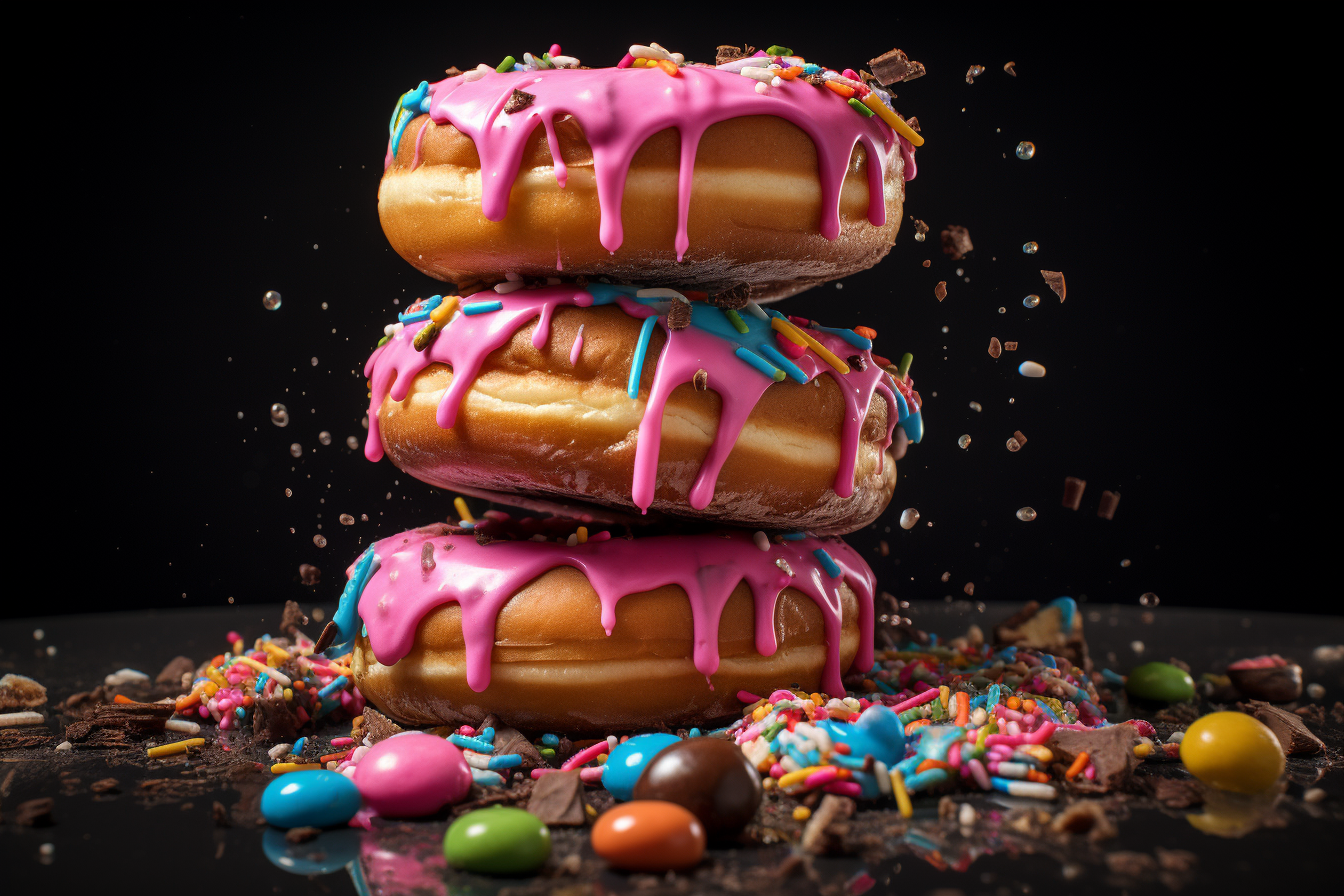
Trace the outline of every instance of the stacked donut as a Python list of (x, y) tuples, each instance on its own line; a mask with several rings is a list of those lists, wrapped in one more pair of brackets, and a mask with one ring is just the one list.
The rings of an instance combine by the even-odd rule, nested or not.
[(920, 400), (907, 369), (873, 353), (873, 330), (831, 328), (766, 307), (769, 302), (875, 264), (894, 242), (919, 135), (894, 109), (887, 85), (923, 70), (887, 53), (870, 73), (828, 69), (784, 49), (720, 48), (715, 65), (691, 63), (655, 44), (635, 47), (613, 68), (586, 68), (559, 50), (459, 73), (403, 94), (394, 110), (379, 201), (381, 223), (394, 248), (420, 270), (455, 287), (411, 303), (387, 329), (365, 368), (370, 396), (367, 455), (445, 489), (517, 508), (473, 517), (460, 497), (455, 518), (380, 540), (356, 559), (324, 647), (349, 653), (360, 691), (386, 714), (409, 724), (478, 723), (490, 712), (517, 728), (571, 733), (704, 722), (739, 711), (738, 694), (788, 686), (839, 694), (845, 672), (872, 665), (874, 575), (838, 536), (870, 524), (889, 504), (906, 444), (921, 438)]

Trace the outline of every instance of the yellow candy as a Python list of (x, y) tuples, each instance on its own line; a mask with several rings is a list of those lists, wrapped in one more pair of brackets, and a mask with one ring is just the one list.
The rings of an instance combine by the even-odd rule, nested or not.
[(1200, 718), (1188, 728), (1180, 748), (1180, 758), (1190, 772), (1201, 781), (1224, 790), (1245, 793), (1257, 793), (1273, 785), (1285, 770), (1285, 757), (1277, 738), (1264, 724), (1243, 712), (1213, 712)]

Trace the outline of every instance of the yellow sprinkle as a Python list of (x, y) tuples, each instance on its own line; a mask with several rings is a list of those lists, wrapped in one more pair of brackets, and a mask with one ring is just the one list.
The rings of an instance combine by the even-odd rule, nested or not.
[(291, 688), (284, 688), (283, 692), (284, 698), (287, 702), (292, 701), (293, 697), (293, 693)]
[(430, 319), (438, 325), (443, 326), (457, 309), (460, 301), (459, 296), (450, 296), (445, 298), (437, 307), (430, 312)]
[(240, 638), (235, 640), (232, 646), (233, 652), (236, 654), (241, 654), (244, 649), (244, 641)]
[(282, 774), (295, 771), (314, 770), (321, 770), (323, 766), (319, 763), (291, 763), (278, 763), (274, 764), (270, 767), (270, 771), (274, 774)]
[(946, 710), (948, 706), (950, 697), (950, 690), (948, 686), (944, 685), (940, 685), (939, 689), (940, 695), (939, 699), (944, 710)]
[(203, 685), (202, 690), (203, 694), (207, 697), (212, 696), (218, 691), (219, 686), (213, 682), (208, 682)]
[(822, 770), (824, 766), (814, 766), (787, 773), (778, 779), (778, 786), (782, 788), (787, 788), (796, 784), (802, 783), (806, 778), (812, 774)]
[(598, 755), (596, 761), (598, 765), (604, 764), (607, 760), (608, 754), (603, 753)]
[(913, 815), (913, 807), (908, 793), (905, 787), (902, 773), (897, 769), (893, 768), (890, 772), (890, 778), (898, 808), (902, 816), (908, 818)]
[(1142, 743), (1135, 746), (1133, 749), (1134, 754), (1138, 757), (1143, 758), (1147, 756), (1152, 752), (1153, 748), (1152, 744), (1148, 743)]
[(187, 752), (189, 748), (199, 747), (205, 745), (205, 739), (197, 737), (147, 749), (147, 758), (157, 758)]
[(847, 374), (850, 370), (849, 366), (804, 331), (785, 319), (772, 317), (771, 322), (772, 328), (780, 332), (797, 345), (808, 347), (818, 354), (824, 360), (841, 374)]
[(797, 821), (802, 822), (808, 820), (811, 815), (811, 810), (805, 806), (798, 806), (793, 810), (792, 817)]
[(262, 649), (267, 653), (269, 657), (278, 659), (277, 666), (285, 661), (292, 659), (292, 655), (288, 652), (269, 642), (262, 643)]
[(1033, 757), (1044, 764), (1051, 764), (1054, 760), (1053, 753), (1047, 748), (1042, 745), (1028, 744), (1015, 746), (1014, 750), (1024, 753)]
[[(763, 780), (762, 785), (764, 790), (771, 790), (776, 786), (776, 782), (774, 778), (767, 777)], [(758, 770), (764, 772), (768, 772), (768, 768), (771, 763), (767, 761), (763, 764), (765, 764), (767, 768), (763, 769), (762, 770), (758, 764)]]
[(587, 815), (594, 818), (597, 816), (597, 812), (593, 806), (585, 804), (585, 810)]
[(205, 671), (207, 676), (212, 682), (218, 686), (228, 687), (229, 683), (219, 671), (214, 667), (207, 667)]
[(581, 544), (586, 543), (588, 536), (588, 529), (584, 526), (579, 526), (576, 532), (578, 543)]
[(475, 519), (471, 514), (464, 498), (459, 496), (454, 499), (454, 505), (462, 521), (469, 523), (474, 523)]
[(862, 102), (871, 109), (886, 123), (909, 141), (915, 148), (923, 145), (924, 139), (874, 94), (871, 92), (862, 98)]

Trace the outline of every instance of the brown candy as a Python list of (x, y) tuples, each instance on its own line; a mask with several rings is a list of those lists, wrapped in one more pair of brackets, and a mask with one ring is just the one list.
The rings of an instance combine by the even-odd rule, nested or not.
[(710, 836), (736, 833), (752, 820), (762, 799), (760, 776), (738, 746), (726, 740), (706, 736), (681, 741), (660, 751), (647, 765), (634, 787), (633, 795), (636, 800), (663, 800), (683, 806), (698, 818)]
[(1065, 478), (1064, 492), (1061, 505), (1072, 510), (1078, 510), (1086, 485), (1086, 481), (1075, 477), (1070, 476)]
[(1120, 494), (1107, 490), (1109, 491), (1103, 491), (1098, 509), (1098, 516), (1105, 519), (1110, 520), (1114, 517), (1120, 498)]
[(1301, 667), (1295, 663), (1285, 665), (1260, 668), (1228, 668), (1227, 674), (1236, 690), (1248, 698), (1276, 703), (1284, 703), (1296, 700), (1301, 696), (1303, 688)]
[(965, 226), (951, 225), (942, 231), (940, 235), (943, 252), (949, 256), (954, 261), (959, 260), (974, 249), (968, 230)]

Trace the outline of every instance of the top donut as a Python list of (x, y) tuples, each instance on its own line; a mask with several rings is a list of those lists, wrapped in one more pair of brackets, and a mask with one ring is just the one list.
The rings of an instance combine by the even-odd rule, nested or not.
[(615, 282), (686, 287), (714, 293), (747, 286), (756, 302), (777, 299), (872, 266), (890, 250), (900, 222), (905, 182), (915, 176), (914, 147), (922, 143), (914, 118), (908, 123), (895, 112), (886, 85), (924, 73), (897, 50), (871, 61), (877, 73), (832, 70), (794, 55), (789, 48), (720, 47), (716, 66), (690, 62), (655, 45), (635, 47), (614, 67), (588, 68), (558, 51), (460, 72), (402, 95), (393, 113), (378, 206), (383, 229), (396, 251), (420, 271), (463, 288), (501, 281), (505, 274), (602, 278)]

